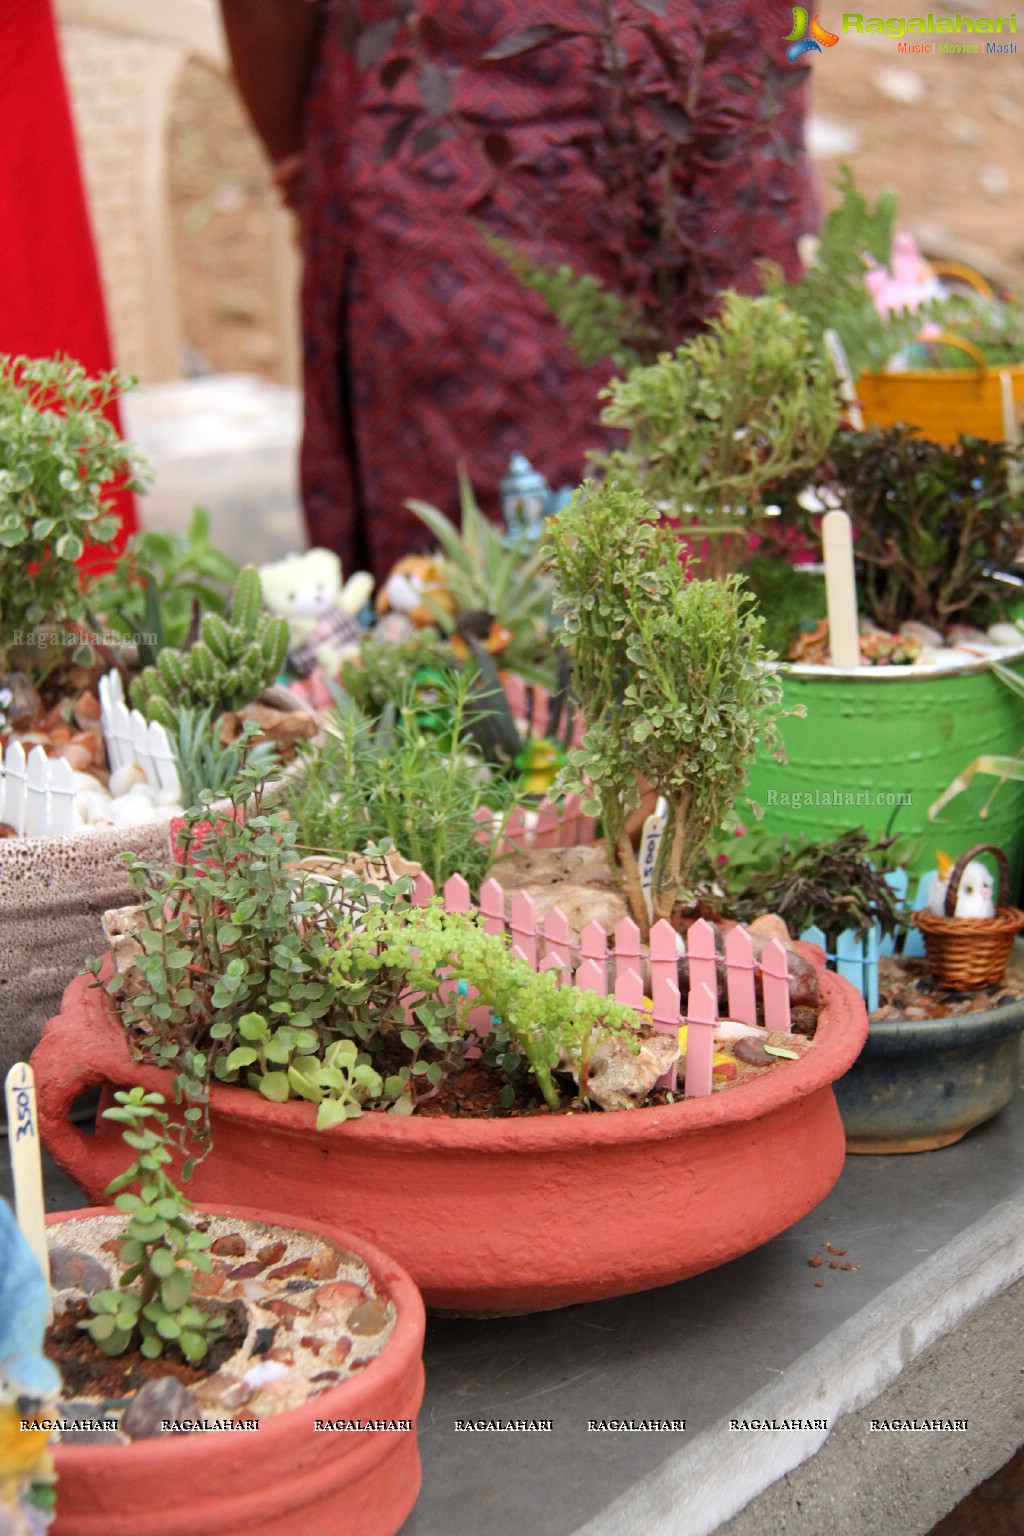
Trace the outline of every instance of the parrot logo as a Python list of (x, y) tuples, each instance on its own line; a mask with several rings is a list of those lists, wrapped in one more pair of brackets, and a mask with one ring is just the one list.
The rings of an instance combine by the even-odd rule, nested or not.
[(785, 39), (789, 44), (786, 50), (786, 58), (793, 64), (804, 54), (811, 51), (821, 52), (823, 47), (833, 47), (839, 41), (839, 37), (822, 27), (817, 15), (811, 20), (808, 34), (808, 12), (803, 6), (793, 6), (793, 28)]

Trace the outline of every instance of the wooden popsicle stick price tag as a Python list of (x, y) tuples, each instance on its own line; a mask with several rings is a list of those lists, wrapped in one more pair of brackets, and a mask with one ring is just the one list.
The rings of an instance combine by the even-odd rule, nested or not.
[(641, 885), (649, 919), (653, 918), (653, 883), (660, 845), (667, 825), (668, 803), (663, 797), (658, 797), (655, 809), (644, 821), (640, 839), (639, 862)]
[(851, 525), (848, 514), (839, 510), (826, 512), (822, 522), (822, 530), (830, 656), (833, 666), (845, 668), (860, 667), (860, 656), (856, 590)]
[(40, 1266), (48, 1287), (50, 1274), (44, 1214), (41, 1154), (33, 1070), (24, 1062), (11, 1066), (5, 1081), (5, 1097), (16, 1215), (20, 1229)]

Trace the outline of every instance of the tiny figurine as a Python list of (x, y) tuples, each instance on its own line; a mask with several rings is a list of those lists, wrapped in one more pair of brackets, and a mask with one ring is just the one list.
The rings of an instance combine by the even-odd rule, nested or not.
[(356, 649), (363, 631), (356, 617), (367, 602), (374, 583), (366, 572), (353, 573), (343, 585), (341, 562), (336, 553), (319, 547), (264, 566), (259, 570), (265, 606), (276, 616), (283, 616), (288, 622), (290, 641), (288, 664), (298, 676), (308, 676), (318, 664), (331, 675), (337, 675), (342, 660)]
[[(454, 619), (457, 611), (456, 603), (448, 587), (441, 563), (435, 558), (424, 555), (409, 555), (397, 562), (377, 596), (375, 606), (378, 622), (375, 632), (378, 636), (399, 643), (410, 635), (413, 629), (423, 629), (437, 626), (437, 609)], [(391, 619), (392, 614), (406, 621), (400, 625)]]
[(56, 1398), (60, 1384), (57, 1369), (42, 1351), (49, 1306), (48, 1288), (37, 1261), (6, 1202), (0, 1199), (0, 1529), (4, 1536), (34, 1536), (45, 1531), (53, 1505), (52, 1462), (47, 1448), (48, 1436), (44, 1429), (22, 1429), (23, 1422), (34, 1423)]
[(552, 493), (546, 478), (532, 466), (522, 453), (512, 453), (507, 473), (500, 482), (499, 489), (502, 513), (507, 525), (506, 545), (533, 544), (539, 537), (543, 522), (551, 508)]
[[(992, 918), (995, 913), (993, 894), (994, 883), (992, 875), (979, 860), (973, 859), (966, 866), (960, 881), (953, 915), (958, 918)], [(951, 874), (955, 861), (941, 851), (936, 852), (938, 874), (929, 891), (928, 910), (937, 917), (945, 916), (945, 900)]]

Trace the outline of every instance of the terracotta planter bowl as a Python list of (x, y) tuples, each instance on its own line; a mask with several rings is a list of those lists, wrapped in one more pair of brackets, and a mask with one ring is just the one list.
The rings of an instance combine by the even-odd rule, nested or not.
[[(868, 1031), (865, 1004), (848, 982), (822, 974), (824, 1010), (813, 1050), (758, 1082), (661, 1108), (512, 1120), (447, 1120), (372, 1114), (320, 1135), (314, 1130), (315, 1107), (298, 1102), (273, 1105), (251, 1090), (214, 1084), (210, 1104), (214, 1150), (196, 1169), (189, 1193), (208, 1203), (250, 1196), (315, 1223), (338, 1222), (399, 1256), (433, 1308), (475, 1315), (508, 1315), (626, 1294), (676, 1281), (717, 1266), (764, 1243), (809, 1212), (829, 1192), (843, 1167), (844, 1135), (831, 1085), (858, 1056)], [(57, 1163), (95, 1199), (121, 1166), (120, 1141), (102, 1121), (91, 1138), (67, 1122), (74, 1098), (90, 1086), (143, 1084), (171, 1098), (170, 1074), (134, 1063), (104, 990), (78, 977), (34, 1055), (42, 1133)]]
[[(415, 1419), (423, 1397), (424, 1308), (413, 1282), (399, 1266), (365, 1241), (325, 1223), (235, 1206), (208, 1204), (204, 1208), (214, 1214), (316, 1230), (363, 1257), (377, 1285), (395, 1301), (396, 1326), (382, 1353), (361, 1372), (308, 1404), (262, 1420), (259, 1431), (249, 1434), (206, 1433), (160, 1437), (127, 1445), (56, 1445), (57, 1513), (50, 1536), (237, 1536), (279, 1536), (285, 1531), (322, 1536), (394, 1536), (410, 1512), (420, 1487), (421, 1471), (415, 1429), (410, 1433), (316, 1433), (312, 1425), (316, 1419)], [(117, 1212), (110, 1206), (49, 1216), (48, 1224)]]

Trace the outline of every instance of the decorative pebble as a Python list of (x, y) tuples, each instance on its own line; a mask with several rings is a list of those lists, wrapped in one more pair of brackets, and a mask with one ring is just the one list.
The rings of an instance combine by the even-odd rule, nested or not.
[(50, 1261), (51, 1287), (56, 1290), (69, 1288), (90, 1296), (111, 1287), (112, 1280), (109, 1271), (90, 1255), (63, 1246), (54, 1246), (49, 1249)]
[(773, 1060), (759, 1041), (751, 1039), (742, 1039), (735, 1042), (732, 1047), (733, 1054), (737, 1060), (749, 1065), (760, 1066), (772, 1065)]
[(287, 1368), (278, 1361), (263, 1361), (247, 1370), (243, 1378), (245, 1383), (255, 1388), (263, 1387), (278, 1380), (287, 1374)]
[(257, 1251), (257, 1256), (265, 1266), (277, 1264), (287, 1251), (287, 1243), (279, 1240), (262, 1245)]
[(210, 1245), (210, 1253), (217, 1256), (243, 1256), (247, 1251), (245, 1240), (240, 1234), (229, 1234), (216, 1238)]
[(323, 1281), (330, 1281), (337, 1274), (340, 1267), (341, 1257), (337, 1250), (324, 1247), (318, 1250), (309, 1261), (308, 1273), (312, 1278)]
[(1004, 648), (1019, 648), (1024, 647), (1024, 633), (1013, 623), (995, 623), (987, 630), (988, 638), (995, 644)]
[(276, 1325), (259, 1327), (255, 1332), (250, 1352), (252, 1356), (266, 1355), (271, 1348), (277, 1331)]
[(162, 1421), (194, 1418), (196, 1405), (191, 1392), (173, 1376), (149, 1380), (142, 1386), (126, 1409), (121, 1420), (121, 1429), (134, 1440), (154, 1438), (166, 1433), (161, 1427)]
[(113, 772), (110, 776), (108, 785), (111, 796), (115, 798), (127, 795), (135, 786), (143, 786), (147, 784), (146, 773), (139, 763), (130, 763), (122, 766)]
[(350, 1332), (359, 1336), (374, 1335), (380, 1332), (386, 1324), (387, 1318), (386, 1309), (381, 1303), (374, 1301), (367, 1301), (353, 1311), (347, 1319), (347, 1326)]
[(328, 1352), (327, 1358), (337, 1365), (344, 1365), (352, 1347), (351, 1341), (345, 1338), (339, 1338), (331, 1347)]
[(267, 1265), (259, 1259), (252, 1259), (227, 1271), (230, 1280), (238, 1280), (252, 1278), (263, 1273)]
[(320, 1286), (316, 1298), (319, 1307), (333, 1310), (350, 1309), (358, 1304), (367, 1300), (366, 1295), (362, 1287), (350, 1281), (334, 1281)]
[(267, 1277), (274, 1280), (285, 1279), (295, 1276), (309, 1276), (309, 1258), (300, 1258), (269, 1271)]
[(193, 1389), (196, 1400), (204, 1406), (214, 1407), (221, 1406), (232, 1411), (242, 1407), (251, 1400), (255, 1393), (254, 1387), (228, 1371), (220, 1371)]

